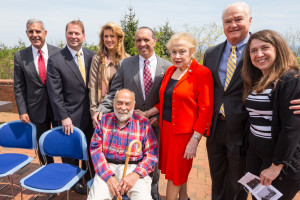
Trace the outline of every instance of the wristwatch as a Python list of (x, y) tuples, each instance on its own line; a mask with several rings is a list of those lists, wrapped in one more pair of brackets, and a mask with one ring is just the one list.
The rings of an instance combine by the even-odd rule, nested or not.
[(200, 137), (198, 136), (199, 135), (193, 134), (192, 138), (199, 140), (197, 141), (199, 142), (200, 141)]

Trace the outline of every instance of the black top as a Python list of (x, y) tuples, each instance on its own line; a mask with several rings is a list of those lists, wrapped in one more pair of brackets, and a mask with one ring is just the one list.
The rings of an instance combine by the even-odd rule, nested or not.
[(163, 106), (163, 110), (162, 117), (163, 115), (163, 120), (170, 122), (172, 122), (172, 94), (175, 87), (178, 81), (179, 80), (177, 80), (170, 78), (170, 79), (167, 85), (164, 93)]

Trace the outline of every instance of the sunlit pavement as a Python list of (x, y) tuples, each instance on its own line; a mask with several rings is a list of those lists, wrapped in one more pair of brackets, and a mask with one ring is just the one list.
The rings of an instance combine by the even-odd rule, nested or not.
[[(205, 138), (203, 137), (198, 147), (197, 151), (197, 155), (193, 162), (193, 166), (191, 172), (189, 176), (188, 185), (188, 193), (191, 200), (211, 200), (211, 181), (208, 163), (206, 150), (205, 143)], [(14, 186), (16, 200), (21, 200), (21, 188), (19, 183), (20, 179), (24, 177), (39, 167), (39, 162), (37, 157), (33, 162), (19, 171), (13, 175), (15, 185)], [(0, 112), (0, 123), (16, 120), (18, 119), (18, 114), (11, 113), (5, 112)], [(162, 174), (160, 178), (159, 188), (162, 199), (165, 200), (166, 182)], [(0, 153), (13, 152), (21, 152), (31, 156), (35, 155), (31, 150), (6, 149), (0, 148)], [(23, 200), (29, 200), (34, 199), (36, 193), (25, 189), (23, 189)], [(78, 194), (73, 191), (70, 191), (70, 200), (84, 200), (88, 197)], [(66, 192), (58, 194), (51, 199), (58, 200), (63, 200), (67, 199)], [(7, 186), (4, 190), (0, 191), (0, 194), (11, 194), (11, 187)], [(47, 199), (47, 194), (41, 194), (37, 199)], [(12, 198), (6, 197), (1, 197), (0, 195), (0, 200), (8, 200)], [(294, 199), (300, 199), (300, 191)], [(56, 158), (54, 162), (60, 162), (60, 158)], [(5, 184), (0, 183), (0, 188)], [(252, 198), (249, 195), (249, 200)]]

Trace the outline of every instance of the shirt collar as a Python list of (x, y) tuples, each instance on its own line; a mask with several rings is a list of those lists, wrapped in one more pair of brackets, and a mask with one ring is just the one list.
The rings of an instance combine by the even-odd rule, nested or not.
[[(67, 47), (69, 50), (73, 58), (76, 56), (77, 52), (76, 50), (75, 52), (75, 50), (71, 48), (67, 45)], [(79, 51), (80, 53), (81, 51), (81, 55), (83, 55), (83, 51), (81, 47)]]
[[(156, 55), (154, 52), (153, 54), (150, 58), (146, 59), (150, 61), (150, 63), (155, 59)], [(144, 60), (147, 60), (139, 54), (139, 58), (144, 64)]]
[[(38, 50), (40, 49), (38, 49), (32, 45), (31, 44), (32, 48), (32, 51), (33, 55), (38, 55)], [(48, 49), (47, 48), (47, 44), (45, 43), (41, 49), (44, 54), (47, 53)]]
[[(238, 51), (239, 51), (245, 46), (246, 46), (247, 43), (250, 37), (250, 34), (248, 34), (246, 38), (236, 45), (234, 46), (236, 46)], [(233, 45), (227, 40), (226, 48), (228, 49), (232, 49), (231, 48)]]

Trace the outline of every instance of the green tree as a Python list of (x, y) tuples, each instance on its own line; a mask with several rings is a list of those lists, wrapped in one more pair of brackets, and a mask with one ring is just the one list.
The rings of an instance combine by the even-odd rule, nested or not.
[(157, 55), (166, 59), (170, 59), (170, 54), (166, 46), (167, 43), (173, 34), (175, 33), (173, 29), (169, 26), (169, 22), (167, 20), (164, 25), (160, 27), (158, 27), (158, 30), (155, 29), (156, 36), (157, 40), (157, 44), (155, 48), (155, 51)]
[(93, 44), (95, 43), (89, 44), (86, 42), (84, 42), (83, 45), (83, 47), (95, 52), (99, 51), (98, 50), (98, 45)]
[(197, 47), (197, 51), (195, 55), (195, 59), (199, 62), (201, 63), (203, 60), (204, 53), (207, 48), (214, 45), (219, 38), (223, 33), (223, 29), (222, 26), (218, 25), (215, 23), (212, 23), (208, 24), (203, 25), (205, 26), (199, 27), (194, 27), (196, 26), (191, 27), (187, 24), (184, 25), (185, 28), (187, 32), (189, 32), (194, 36), (198, 43)]
[(21, 40), (19, 40), (17, 45), (16, 45), (12, 47), (8, 47), (2, 43), (0, 43), (0, 79), (13, 79), (13, 75), (14, 59), (14, 53), (25, 48), (26, 47), (25, 42), (24, 42)]
[(129, 13), (128, 15), (125, 11), (125, 14), (121, 20), (121, 25), (122, 29), (125, 34), (124, 41), (125, 50), (129, 55), (133, 56), (138, 54), (137, 50), (135, 47), (134, 37), (136, 32), (138, 28), (138, 21), (136, 18), (136, 16), (133, 7), (129, 6), (128, 9), (129, 9)]
[(64, 40), (61, 40), (57, 41), (55, 46), (56, 46), (60, 48), (64, 48), (66, 46), (66, 42), (62, 41)]

